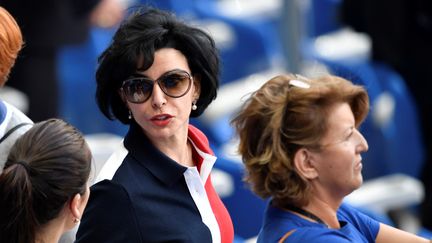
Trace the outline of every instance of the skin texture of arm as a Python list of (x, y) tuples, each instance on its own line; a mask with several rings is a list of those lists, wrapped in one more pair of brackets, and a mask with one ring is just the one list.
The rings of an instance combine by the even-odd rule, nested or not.
[(428, 243), (432, 242), (432, 241), (421, 237), (414, 234), (403, 231), (398, 229), (381, 223), (379, 231), (376, 239), (376, 243), (404, 243), (408, 242), (413, 243)]

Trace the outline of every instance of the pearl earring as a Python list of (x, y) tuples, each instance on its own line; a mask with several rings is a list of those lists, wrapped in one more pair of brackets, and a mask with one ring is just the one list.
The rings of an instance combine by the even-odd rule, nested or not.
[(132, 118), (132, 114), (130, 110), (129, 111), (128, 119), (131, 120)]
[(195, 100), (192, 104), (192, 110), (196, 110), (197, 108), (196, 102)]

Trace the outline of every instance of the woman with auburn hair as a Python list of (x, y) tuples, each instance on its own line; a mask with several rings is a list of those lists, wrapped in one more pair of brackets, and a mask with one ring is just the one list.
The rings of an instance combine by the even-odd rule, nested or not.
[[(10, 14), (9, 12), (2, 7), (0, 7), (0, 88), (3, 87), (14, 64), (18, 54), (22, 47), (23, 43), (22, 35), (20, 29), (15, 20)], [(31, 127), (32, 121), (25, 115), (15, 107), (0, 99), (0, 172), (1, 172), (9, 151), (15, 140)]]
[(236, 129), (240, 139), (239, 150), (246, 168), (246, 180), (257, 195), (263, 198), (270, 198), (265, 214), (263, 225), (258, 237), (258, 243), (283, 242), (375, 242), (381, 243), (430, 242), (427, 240), (376, 221), (353, 208), (343, 203), (343, 198), (361, 186), (363, 180), (361, 172), (362, 168), (362, 153), (368, 150), (367, 142), (358, 129), (360, 125), (367, 115), (369, 108), (368, 94), (364, 88), (339, 77), (329, 75), (314, 79), (309, 79), (296, 75), (283, 75), (270, 79), (247, 100), (242, 109), (232, 122)]
[(11, 69), (14, 64), (18, 54), (22, 47), (23, 43), (21, 32), (19, 27), (13, 17), (4, 8), (0, 7), (0, 62), (0, 87), (3, 86), (6, 81)]
[(36, 124), (16, 141), (11, 150), (0, 179), (0, 242), (29, 243), (51, 243), (58, 242), (62, 234), (71, 229), (79, 222), (89, 197), (89, 190), (88, 181), (91, 169), (92, 156), (89, 148), (82, 135), (77, 129), (61, 120), (57, 119), (51, 119)]

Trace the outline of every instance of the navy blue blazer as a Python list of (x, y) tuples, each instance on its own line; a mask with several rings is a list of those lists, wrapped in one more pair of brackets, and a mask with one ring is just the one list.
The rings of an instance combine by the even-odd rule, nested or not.
[(128, 152), (120, 166), (115, 172), (112, 177), (99, 182), (91, 187), (90, 199), (83, 215), (76, 239), (76, 243), (121, 242), (191, 242), (204, 243), (212, 241), (210, 230), (202, 221), (200, 214), (190, 194), (183, 175), (186, 169), (157, 150), (143, 133), (138, 125), (132, 124), (124, 140), (124, 145)]

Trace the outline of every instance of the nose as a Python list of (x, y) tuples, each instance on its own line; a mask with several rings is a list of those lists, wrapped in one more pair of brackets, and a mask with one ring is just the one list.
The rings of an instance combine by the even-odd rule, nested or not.
[(357, 149), (359, 153), (368, 151), (368, 145), (367, 141), (361, 133), (356, 128), (355, 130), (358, 140), (358, 144)]
[(166, 96), (164, 92), (162, 90), (157, 82), (155, 82), (153, 86), (153, 89), (151, 97), (151, 103), (153, 108), (158, 109), (162, 108), (162, 106), (166, 104)]

